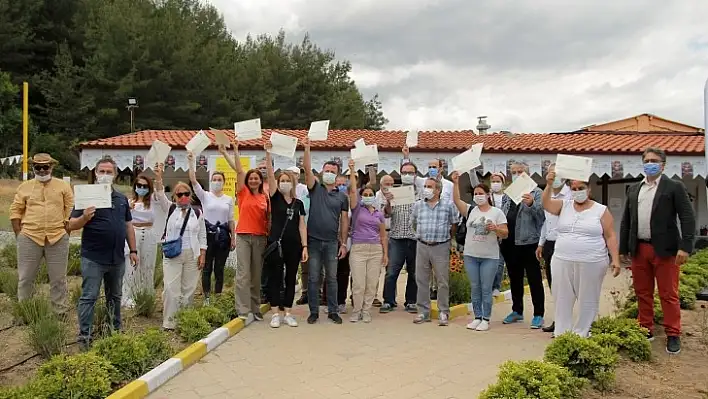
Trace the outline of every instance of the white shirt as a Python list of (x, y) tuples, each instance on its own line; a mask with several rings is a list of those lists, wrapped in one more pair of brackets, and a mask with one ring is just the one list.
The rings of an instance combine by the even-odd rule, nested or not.
[(507, 219), (502, 210), (496, 207), (490, 207), (486, 212), (482, 212), (476, 205), (470, 212), (469, 210), (472, 205), (468, 205), (467, 212), (469, 212), (469, 217), (466, 224), (467, 230), (463, 254), (469, 256), (487, 259), (499, 259), (499, 246), (498, 237), (495, 231), (487, 231), (486, 226), (488, 220), (491, 220), (494, 224), (498, 225), (507, 223)]
[[(544, 210), (545, 216), (545, 220), (540, 235), (539, 246), (543, 246), (546, 241), (556, 241), (557, 237), (557, 228), (558, 216)], [(568, 200), (572, 199), (570, 187), (564, 184), (560, 192), (551, 194), (552, 199), (564, 200)]]
[[(196, 260), (199, 257), (201, 249), (207, 249), (206, 229), (203, 212), (197, 219), (194, 209), (190, 213), (186, 228), (183, 236), (182, 247), (191, 249)], [(184, 219), (181, 209), (178, 206), (166, 222), (166, 235), (164, 241), (170, 241), (178, 238)], [(157, 202), (160, 208), (160, 213), (165, 219), (172, 204), (167, 198), (164, 191), (156, 192)], [(163, 223), (160, 229), (164, 229), (165, 224)], [(164, 230), (160, 230), (160, 236)], [(160, 217), (159, 213), (156, 217)]]
[[(381, 212), (383, 213), (385, 212), (385, 208), (387, 201), (382, 190), (380, 190), (376, 193), (375, 198), (376, 202), (374, 205), (375, 209), (377, 209)], [(387, 231), (391, 230), (390, 229), (390, 226), (391, 220), (390, 216), (385, 217), (385, 226)]]
[(499, 192), (501, 193), (493, 193), (492, 195), (493, 203), (495, 207), (500, 208), (502, 207), (502, 203), (503, 197), (504, 196), (503, 192)]
[(642, 182), (638, 195), (638, 207), (637, 211), (638, 217), (638, 221), (637, 238), (641, 240), (651, 240), (651, 225), (650, 227), (652, 209), (655, 196), (660, 179), (660, 176), (652, 183), (648, 182), (645, 178)]
[(154, 201), (151, 205), (151, 208), (145, 208), (144, 202), (134, 202), (130, 200), (131, 206), (132, 223), (154, 223), (154, 208), (155, 204)]
[(604, 237), (604, 230), (601, 223), (601, 219), (607, 208), (603, 205), (596, 202), (590, 208), (578, 213), (574, 206), (574, 200), (564, 201), (558, 218), (557, 229), (558, 235), (553, 256), (565, 261), (589, 263), (600, 262), (609, 262), (607, 246)]
[(296, 187), (296, 197), (302, 201), (304, 198), (309, 197), (309, 192), (306, 185), (302, 183), (298, 183)]
[(200, 184), (198, 182), (194, 187), (195, 193), (202, 205), (202, 209), (205, 220), (213, 224), (220, 222), (226, 224), (234, 219), (234, 201), (232, 197), (225, 195), (218, 196), (210, 191), (204, 191)]

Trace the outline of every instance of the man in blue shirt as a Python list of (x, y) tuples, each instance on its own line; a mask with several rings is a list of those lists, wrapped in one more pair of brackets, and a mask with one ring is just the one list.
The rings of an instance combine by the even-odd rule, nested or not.
[[(130, 251), (130, 259), (133, 266), (137, 266), (137, 255), (135, 237), (129, 203), (127, 197), (113, 188), (111, 198), (112, 204), (111, 208), (97, 209), (93, 206), (82, 210), (76, 209), (72, 211), (68, 225), (69, 231), (82, 229), (81, 254), (82, 292), (78, 306), (79, 328), (79, 342), (85, 350), (91, 341), (94, 312), (94, 306), (99, 294), (101, 281), (105, 282), (104, 288), (109, 317), (114, 330), (121, 331), (121, 316), (120, 311), (123, 277), (125, 270), (125, 246), (126, 240)], [(97, 162), (95, 169), (97, 184), (111, 184), (118, 171), (115, 162), (109, 158), (103, 158)]]

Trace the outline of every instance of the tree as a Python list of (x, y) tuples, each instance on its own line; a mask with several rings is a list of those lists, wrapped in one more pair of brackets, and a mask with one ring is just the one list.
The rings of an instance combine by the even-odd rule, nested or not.
[(0, 71), (0, 156), (4, 157), (16, 155), (22, 153), (22, 112), (20, 107), (20, 103), (21, 96), (19, 87), (12, 83), (11, 77), (9, 73)]
[(382, 103), (379, 99), (378, 94), (375, 94), (370, 100), (366, 101), (365, 106), (366, 120), (365, 124), (367, 129), (378, 130), (382, 130), (389, 121), (384, 115)]

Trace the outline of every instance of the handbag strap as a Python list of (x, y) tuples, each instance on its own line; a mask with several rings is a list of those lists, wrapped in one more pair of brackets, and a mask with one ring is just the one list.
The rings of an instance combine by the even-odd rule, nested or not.
[[(169, 209), (167, 217), (165, 224), (165, 230), (164, 228), (162, 239), (164, 240), (166, 236), (166, 231), (168, 226), (169, 220), (169, 219), (174, 212), (176, 208), (176, 204), (172, 204)], [(191, 206), (188, 210), (182, 225), (180, 232), (180, 238), (183, 236), (189, 217), (191, 210)]]
[[(291, 218), (294, 218), (294, 214), (289, 217), (287, 217), (286, 218), (285, 222), (281, 231), (279, 235), (279, 237), (277, 241), (279, 242), (281, 241), (288, 224)], [(293, 198), (288, 210), (292, 210), (297, 199)], [(286, 216), (287, 216), (287, 209), (286, 211)]]

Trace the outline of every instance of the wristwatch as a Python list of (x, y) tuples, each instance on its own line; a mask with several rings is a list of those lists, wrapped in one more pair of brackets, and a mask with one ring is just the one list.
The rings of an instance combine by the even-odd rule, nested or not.
[(136, 250), (130, 250), (130, 254), (136, 254), (139, 252)]

